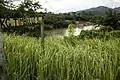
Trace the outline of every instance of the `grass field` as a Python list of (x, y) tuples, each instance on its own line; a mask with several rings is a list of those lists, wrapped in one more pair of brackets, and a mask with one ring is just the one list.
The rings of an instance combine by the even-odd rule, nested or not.
[(9, 35), (3, 34), (4, 49), (6, 60), (7, 69), (9, 77), (9, 80), (120, 80), (120, 39), (108, 40), (101, 40), (97, 39), (87, 40), (74, 40), (74, 45), (71, 45), (71, 43), (59, 38), (55, 38), (49, 37), (45, 39), (45, 47), (44, 52), (43, 54), (40, 45), (40, 40), (33, 38), (32, 38), (25, 36), (21, 36)]

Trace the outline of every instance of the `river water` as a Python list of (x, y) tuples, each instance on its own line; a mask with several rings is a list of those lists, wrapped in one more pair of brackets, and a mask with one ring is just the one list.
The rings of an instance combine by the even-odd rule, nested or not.
[[(63, 29), (59, 29), (49, 30), (45, 31), (45, 34), (49, 36), (70, 36), (68, 35), (69, 33), (67, 29), (68, 28), (61, 28)], [(98, 29), (100, 28), (95, 28), (95, 26), (91, 26), (93, 25), (89, 26), (79, 27), (77, 27), (73, 29), (74, 36), (78, 36), (82, 30), (87, 30)]]

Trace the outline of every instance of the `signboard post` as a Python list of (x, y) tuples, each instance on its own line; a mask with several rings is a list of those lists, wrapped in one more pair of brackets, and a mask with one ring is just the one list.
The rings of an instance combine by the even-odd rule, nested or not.
[[(2, 37), (1, 28), (1, 24), (0, 27), (0, 80), (8, 80), (7, 77), (6, 71), (5, 62), (4, 56), (3, 47)], [(0, 20), (0, 22), (1, 22), (1, 21)]]
[(42, 19), (41, 28), (41, 43), (42, 53), (44, 53), (44, 23)]

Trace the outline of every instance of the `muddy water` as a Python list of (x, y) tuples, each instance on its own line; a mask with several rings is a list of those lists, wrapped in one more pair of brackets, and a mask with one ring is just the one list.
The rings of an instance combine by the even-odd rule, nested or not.
[[(45, 34), (48, 36), (70, 36), (68, 35), (69, 33), (67, 29), (68, 28), (61, 28), (63, 29), (59, 29), (49, 30), (45, 30)], [(78, 36), (82, 30), (90, 30), (95, 29), (95, 26), (83, 26), (85, 27), (80, 27), (82, 28), (78, 27), (74, 28), (73, 30), (74, 36)], [(98, 27), (98, 29), (99, 29), (99, 28)]]

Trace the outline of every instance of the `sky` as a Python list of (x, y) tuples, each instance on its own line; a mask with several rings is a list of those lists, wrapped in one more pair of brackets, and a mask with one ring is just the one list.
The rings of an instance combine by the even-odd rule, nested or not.
[[(76, 11), (88, 9), (94, 7), (103, 6), (112, 7), (110, 8), (120, 7), (120, 0), (37, 0), (35, 1), (39, 1), (43, 8), (47, 8), (48, 11), (56, 13), (61, 13), (73, 11)], [(21, 1), (19, 0), (14, 0), (14, 4), (18, 5), (22, 0)]]

